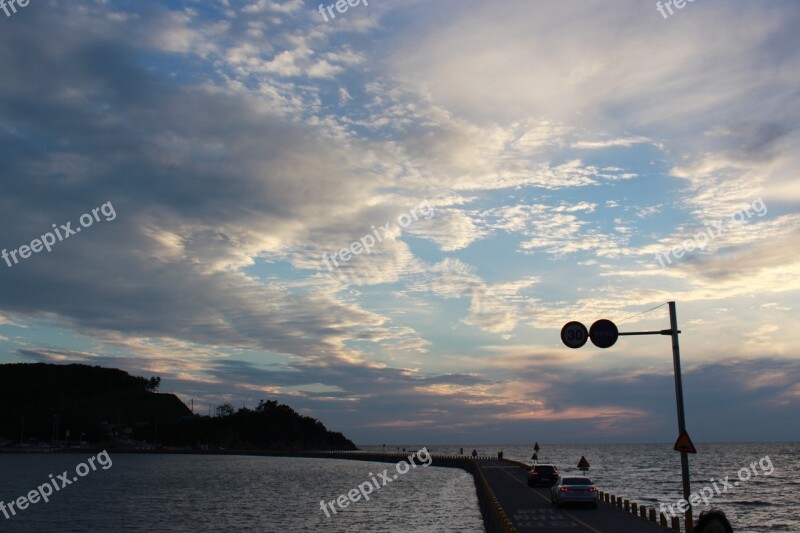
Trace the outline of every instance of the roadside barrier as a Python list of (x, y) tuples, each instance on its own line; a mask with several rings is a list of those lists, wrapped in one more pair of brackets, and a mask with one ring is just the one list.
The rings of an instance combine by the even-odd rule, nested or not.
[(659, 513), (655, 507), (648, 507), (644, 504), (633, 502), (629, 500), (601, 490), (598, 490), (598, 496), (599, 500), (608, 503), (644, 520), (648, 520), (652, 522), (679, 532), (684, 531), (687, 533), (693, 533), (693, 527), (685, 527), (686, 523), (684, 521), (684, 529), (681, 528), (681, 521), (679, 517), (672, 517), (671, 520), (663, 513)]

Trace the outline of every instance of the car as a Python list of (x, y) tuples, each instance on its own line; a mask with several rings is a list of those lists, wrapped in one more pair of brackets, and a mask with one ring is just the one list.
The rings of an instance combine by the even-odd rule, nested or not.
[(580, 476), (563, 476), (550, 488), (551, 498), (551, 503), (559, 507), (568, 503), (586, 503), (590, 504), (592, 508), (597, 508), (598, 494), (597, 489), (589, 478)]
[(527, 482), (529, 487), (540, 486), (545, 486), (550, 487), (558, 480), (559, 474), (556, 465), (550, 464), (536, 464), (531, 469), (529, 473)]

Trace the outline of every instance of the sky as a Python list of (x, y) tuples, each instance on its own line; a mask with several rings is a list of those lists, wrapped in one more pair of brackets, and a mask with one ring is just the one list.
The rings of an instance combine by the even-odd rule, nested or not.
[(343, 10), (300, 0), (34, 1), (0, 18), (0, 362), (86, 363), (162, 378), (161, 392), (175, 393), (200, 414), (221, 403), (252, 407), (262, 399), (278, 400), (363, 444), (674, 442), (678, 435), (670, 337), (626, 336), (609, 349), (565, 347), (559, 333), (567, 321), (613, 320), (623, 332), (669, 329), (668, 301), (676, 301), (688, 432), (695, 442), (800, 440), (800, 330), (791, 321), (800, 303), (800, 39), (800, 6), (794, 1), (697, 0), (671, 12), (648, 0), (359, 1)]

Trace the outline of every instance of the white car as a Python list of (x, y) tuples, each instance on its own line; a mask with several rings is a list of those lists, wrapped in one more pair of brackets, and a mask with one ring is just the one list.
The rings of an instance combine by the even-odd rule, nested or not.
[(551, 503), (559, 507), (568, 503), (589, 503), (593, 508), (597, 508), (598, 494), (597, 489), (589, 478), (585, 477), (576, 477), (566, 476), (558, 479), (556, 483), (550, 488), (551, 499)]

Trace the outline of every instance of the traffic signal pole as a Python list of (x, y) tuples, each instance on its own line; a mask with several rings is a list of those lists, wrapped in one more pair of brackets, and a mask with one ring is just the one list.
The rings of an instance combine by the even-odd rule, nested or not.
[(668, 302), (670, 318), (670, 329), (664, 330), (629, 332), (619, 332), (616, 325), (611, 321), (603, 319), (596, 321), (589, 331), (582, 323), (575, 321), (568, 322), (561, 330), (561, 338), (563, 343), (570, 348), (576, 349), (582, 347), (589, 337), (595, 345), (601, 348), (608, 348), (614, 345), (619, 336), (648, 335), (660, 335), (671, 336), (672, 344), (676, 401), (678, 420), (679, 438), (675, 445), (675, 449), (681, 453), (681, 466), (683, 493), (686, 510), (685, 514), (686, 530), (689, 532), (693, 531), (692, 507), (690, 501), (691, 490), (688, 457), (688, 453), (696, 453), (694, 446), (691, 442), (686, 431), (679, 343), (679, 337), (680, 331), (677, 324), (676, 305), (674, 301)]
[[(683, 393), (679, 343), (678, 336), (680, 332), (677, 327), (676, 306), (675, 301), (669, 301), (669, 305), (670, 323), (672, 342), (675, 384), (677, 410), (679, 433), (682, 435), (686, 432)], [(683, 489), (684, 500), (689, 501), (691, 492), (690, 487), (690, 477), (688, 459), (688, 452), (681, 450), (681, 465)], [(689, 502), (685, 517), (687, 531), (692, 531), (693, 527), (692, 506)]]
[[(686, 429), (681, 366), (680, 360), (679, 337), (680, 331), (677, 324), (676, 305), (674, 301), (668, 302), (670, 319), (670, 330), (638, 332), (620, 332), (619, 335), (649, 335), (653, 334), (670, 335), (672, 340), (673, 363), (679, 435), (685, 435)], [(681, 450), (681, 468), (684, 499), (687, 503), (685, 517), (687, 531), (693, 531), (692, 506), (689, 502), (691, 493), (688, 454), (685, 450)]]

